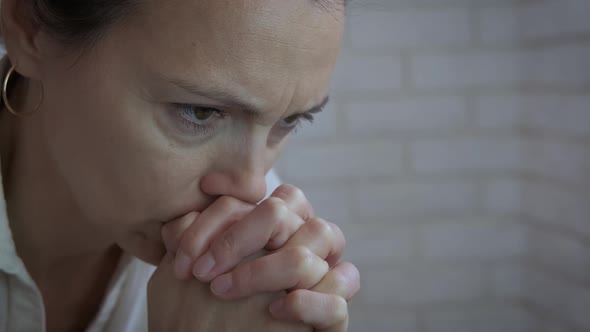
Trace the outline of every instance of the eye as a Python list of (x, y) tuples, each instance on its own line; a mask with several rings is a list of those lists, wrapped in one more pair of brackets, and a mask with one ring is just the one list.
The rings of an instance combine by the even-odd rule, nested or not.
[(186, 104), (175, 104), (175, 110), (178, 114), (181, 122), (187, 127), (201, 133), (210, 133), (215, 129), (218, 122), (225, 116), (224, 112), (216, 108), (199, 106)]
[(302, 116), (301, 114), (296, 114), (285, 118), (279, 121), (278, 123), (281, 128), (289, 129), (290, 128), (296, 127), (299, 123)]
[(290, 134), (296, 133), (299, 128), (301, 127), (303, 120), (308, 122), (313, 123), (314, 119), (314, 115), (311, 113), (303, 113), (301, 114), (295, 114), (287, 117), (278, 121), (273, 129), (273, 142), (278, 142)]
[(213, 117), (213, 116), (222, 114), (222, 111), (214, 108), (206, 107), (201, 107), (190, 105), (179, 105), (179, 111), (181, 116), (187, 120), (192, 122), (199, 123), (205, 122)]

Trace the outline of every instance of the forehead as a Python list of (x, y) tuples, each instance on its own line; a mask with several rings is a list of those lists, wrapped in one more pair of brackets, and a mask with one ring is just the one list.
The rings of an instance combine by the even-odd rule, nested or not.
[(327, 84), (340, 47), (344, 17), (343, 11), (327, 10), (314, 0), (181, 0), (155, 1), (148, 2), (143, 14), (137, 17), (141, 32), (146, 38), (140, 38), (154, 50), (152, 56), (161, 57), (151, 62), (156, 65), (165, 65), (170, 75), (184, 75), (187, 80), (203, 77), (227, 84), (235, 83), (236, 89), (246, 87), (252, 90), (264, 91), (274, 95), (285, 92), (286, 87), (299, 86), (290, 98), (309, 96), (312, 90), (319, 91), (316, 100), (324, 97)]

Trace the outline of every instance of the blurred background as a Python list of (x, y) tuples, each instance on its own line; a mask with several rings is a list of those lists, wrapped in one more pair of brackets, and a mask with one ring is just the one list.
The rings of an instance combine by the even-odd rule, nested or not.
[(346, 256), (362, 270), (362, 292), (351, 302), (351, 332), (369, 331), (422, 332), (461, 332), (590, 331), (590, 0), (352, 0), (346, 42), (334, 83), (332, 104), (311, 128), (303, 128), (293, 139), (277, 169), (282, 178), (303, 188), (320, 215), (341, 225), (348, 239)]

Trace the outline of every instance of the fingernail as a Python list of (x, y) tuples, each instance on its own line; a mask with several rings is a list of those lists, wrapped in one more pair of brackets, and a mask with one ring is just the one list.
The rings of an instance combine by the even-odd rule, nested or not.
[(284, 298), (282, 298), (274, 302), (270, 305), (270, 312), (274, 315), (278, 315), (283, 307), (285, 302)]
[(201, 278), (205, 278), (211, 271), (215, 265), (215, 261), (212, 254), (208, 252), (205, 254), (197, 260), (193, 269), (193, 275), (196, 277)]
[(190, 274), (190, 266), (192, 262), (192, 260), (190, 256), (189, 256), (181, 250), (178, 250), (176, 255), (175, 262), (174, 270), (175, 274), (178, 278), (184, 278), (188, 275)]
[(226, 274), (221, 276), (220, 276), (214, 280), (211, 284), (212, 291), (216, 294), (221, 295), (228, 292), (232, 286), (232, 279), (231, 274)]

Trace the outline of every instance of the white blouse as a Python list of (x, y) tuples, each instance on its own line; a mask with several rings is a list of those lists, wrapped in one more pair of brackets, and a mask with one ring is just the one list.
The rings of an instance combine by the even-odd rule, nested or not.
[[(2, 181), (0, 176), (0, 332), (45, 332), (45, 311), (41, 295), (39, 290), (26, 269), (23, 262), (17, 254), (8, 221), (4, 192), (1, 187)], [(91, 332), (130, 332), (147, 331), (147, 298), (146, 290), (148, 281), (154, 271), (155, 267), (129, 255), (124, 254), (109, 285), (99, 312), (86, 331)], [(272, 170), (266, 177), (269, 195), (281, 182)]]

